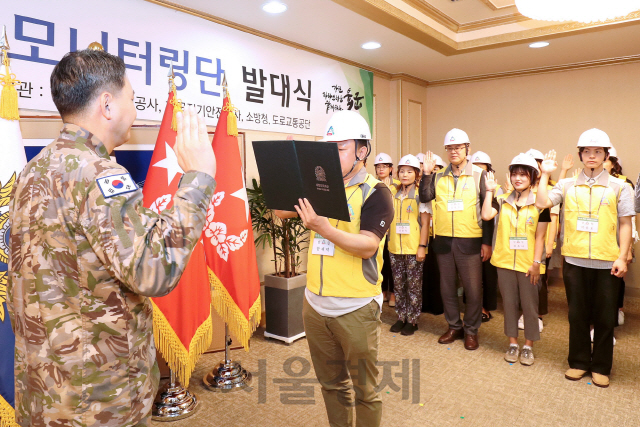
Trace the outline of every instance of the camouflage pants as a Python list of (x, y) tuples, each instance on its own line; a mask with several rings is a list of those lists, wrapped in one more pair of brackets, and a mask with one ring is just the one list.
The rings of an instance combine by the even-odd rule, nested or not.
[(396, 299), (396, 304), (395, 308), (399, 319), (416, 324), (422, 308), (422, 288), (423, 270), (424, 262), (418, 262), (415, 255), (402, 255), (390, 254), (391, 266), (394, 282), (394, 292)]

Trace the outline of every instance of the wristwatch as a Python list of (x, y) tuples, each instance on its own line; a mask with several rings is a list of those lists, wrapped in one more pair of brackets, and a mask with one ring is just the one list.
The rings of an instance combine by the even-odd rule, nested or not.
[(427, 248), (427, 245), (419, 244), (419, 247)]
[(533, 262), (538, 264), (542, 264), (542, 261), (534, 260)]

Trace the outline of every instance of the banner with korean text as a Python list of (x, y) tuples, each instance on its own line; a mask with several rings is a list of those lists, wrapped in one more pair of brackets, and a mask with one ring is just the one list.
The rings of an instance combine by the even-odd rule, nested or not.
[(373, 119), (373, 73), (228, 27), (205, 19), (142, 0), (30, 0), (9, 2), (0, 9), (0, 24), (6, 25), (11, 51), (12, 67), (22, 82), (18, 89), (21, 109), (56, 112), (50, 93), (49, 78), (53, 67), (66, 52), (85, 48), (92, 42), (100, 42), (108, 52), (120, 56), (126, 63), (128, 76), (135, 91), (135, 102), (139, 119), (161, 121), (167, 89), (167, 69), (173, 62), (179, 98), (206, 118), (209, 125), (215, 125), (222, 109), (222, 77), (226, 74), (230, 91), (233, 95), (239, 129), (267, 131), (320, 136), (332, 111), (347, 109), (359, 111), (372, 127)]

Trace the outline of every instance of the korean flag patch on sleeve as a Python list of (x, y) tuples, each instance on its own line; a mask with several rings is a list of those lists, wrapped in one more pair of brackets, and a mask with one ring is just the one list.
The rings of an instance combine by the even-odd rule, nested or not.
[(99, 178), (96, 180), (97, 184), (105, 198), (109, 198), (115, 196), (135, 191), (139, 188), (135, 182), (134, 182), (129, 173), (124, 173), (126, 174), (113, 175), (106, 177)]

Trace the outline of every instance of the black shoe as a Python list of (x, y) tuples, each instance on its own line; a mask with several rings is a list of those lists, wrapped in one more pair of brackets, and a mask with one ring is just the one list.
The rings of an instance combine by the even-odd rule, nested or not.
[(488, 312), (488, 314), (487, 314), (483, 312), (482, 315), (482, 323), (485, 323), (491, 320), (493, 317), (491, 313), (492, 312)]
[(418, 326), (413, 324), (407, 321), (401, 331), (401, 334), (406, 336), (411, 335), (415, 334), (414, 333), (418, 328)]
[(403, 320), (399, 320), (390, 328), (390, 332), (396, 333), (401, 331), (403, 329), (407, 322), (401, 321)]

